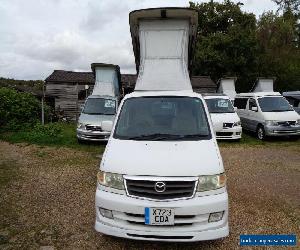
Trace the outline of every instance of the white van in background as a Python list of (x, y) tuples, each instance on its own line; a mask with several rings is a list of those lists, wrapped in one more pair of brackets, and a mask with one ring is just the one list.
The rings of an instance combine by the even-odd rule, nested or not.
[(110, 135), (110, 131), (105, 130), (101, 123), (108, 121), (114, 121), (121, 96), (120, 77), (120, 71), (119, 66), (110, 64), (98, 63), (92, 63), (91, 67), (95, 77), (95, 83), (94, 88), (92, 94), (86, 100), (83, 108), (78, 120), (77, 131), (77, 138), (79, 143), (85, 141), (107, 141)]
[(114, 127), (112, 122), (103, 122), (103, 129), (112, 131), (100, 164), (95, 200), (96, 215), (95, 228), (98, 232), (119, 237), (140, 240), (167, 241), (195, 241), (216, 239), (225, 237), (229, 235), (228, 216), (228, 197), (223, 163), (212, 127), (207, 108), (201, 95), (193, 92), (188, 72), (194, 45), (197, 30), (198, 14), (196, 10), (187, 8), (156, 8), (130, 12), (130, 26), (136, 61), (139, 66), (139, 74), (134, 92), (125, 96), (120, 105)]
[(241, 120), (242, 128), (256, 133), (258, 139), (262, 140), (266, 138), (266, 136), (295, 136), (300, 135), (300, 116), (291, 106), (286, 99), (277, 92), (252, 92), (248, 93), (243, 93), (237, 94), (233, 105), (237, 108), (237, 112)]
[(235, 111), (235, 110), (229, 97), (223, 94), (212, 93), (210, 94), (203, 94), (204, 99), (206, 102), (211, 118), (213, 125), (214, 130), (217, 139), (228, 139), (237, 140), (241, 139), (242, 131), (241, 123), (240, 119)]

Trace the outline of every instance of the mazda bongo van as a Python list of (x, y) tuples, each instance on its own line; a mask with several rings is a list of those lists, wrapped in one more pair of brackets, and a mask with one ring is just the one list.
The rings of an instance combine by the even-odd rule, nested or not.
[(237, 94), (233, 105), (237, 108), (237, 112), (241, 120), (243, 129), (251, 131), (256, 133), (258, 139), (262, 140), (269, 136), (295, 136), (300, 135), (300, 117), (284, 97), (279, 92), (255, 92), (251, 93), (245, 93)]
[(119, 107), (114, 124), (108, 121), (102, 123), (103, 130), (112, 131), (100, 164), (97, 180), (95, 203), (96, 214), (95, 227), (96, 231), (113, 236), (139, 240), (174, 241), (195, 241), (216, 239), (225, 237), (229, 234), (228, 217), (228, 196), (226, 186), (226, 177), (221, 157), (206, 104), (201, 95), (193, 92), (188, 72), (191, 64), (188, 54), (194, 48), (198, 14), (196, 10), (183, 8), (158, 8), (130, 12), (130, 26), (137, 66), (139, 73), (134, 92), (125, 96)]

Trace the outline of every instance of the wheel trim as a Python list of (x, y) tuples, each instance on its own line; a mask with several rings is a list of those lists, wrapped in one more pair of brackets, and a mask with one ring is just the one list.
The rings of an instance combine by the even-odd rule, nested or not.
[(260, 129), (259, 127), (258, 132), (258, 137), (259, 139), (263, 139), (264, 137), (264, 133), (261, 127)]

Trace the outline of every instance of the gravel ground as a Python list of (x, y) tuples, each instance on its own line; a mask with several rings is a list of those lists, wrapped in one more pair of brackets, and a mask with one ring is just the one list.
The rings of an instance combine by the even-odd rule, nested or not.
[(286, 147), (261, 147), (223, 146), (221, 150), (228, 177), (228, 186), (230, 201), (230, 236), (222, 240), (193, 243), (157, 243), (120, 239), (99, 234), (93, 229), (94, 221), (94, 197), (97, 167), (99, 163), (99, 155), (65, 148), (44, 147), (22, 144), (10, 144), (0, 140), (0, 169), (1, 173), (0, 200), (0, 249), (150, 249), (239, 249), (239, 234), (295, 234), (300, 235), (300, 187), (299, 183), (300, 175), (300, 148), (296, 146)]

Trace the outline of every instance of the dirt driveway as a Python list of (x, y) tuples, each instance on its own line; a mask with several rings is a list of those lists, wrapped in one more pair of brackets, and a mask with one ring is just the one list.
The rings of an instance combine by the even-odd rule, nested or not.
[(230, 236), (223, 240), (194, 243), (155, 243), (120, 239), (99, 234), (94, 231), (93, 226), (95, 217), (94, 212), (94, 197), (97, 167), (100, 159), (98, 154), (63, 148), (44, 147), (21, 144), (15, 145), (0, 141), (0, 249), (38, 249), (42, 246), (52, 246), (56, 249), (239, 249), (239, 234), (297, 234), (299, 239), (300, 213), (300, 147), (269, 147), (223, 146), (221, 150), (228, 177), (228, 187), (230, 199)]

